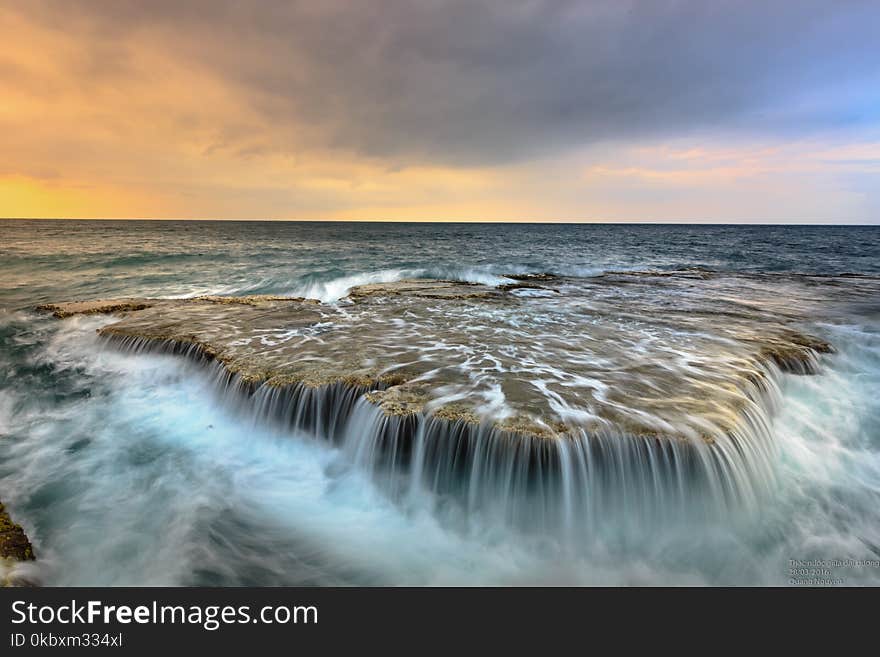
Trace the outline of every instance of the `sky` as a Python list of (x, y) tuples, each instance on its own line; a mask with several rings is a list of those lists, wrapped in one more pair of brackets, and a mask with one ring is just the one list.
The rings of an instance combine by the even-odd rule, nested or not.
[(623, 221), (880, 223), (880, 4), (875, 0), (497, 0), (311, 0), (29, 1), (0, 3), (0, 217), (482, 221)]

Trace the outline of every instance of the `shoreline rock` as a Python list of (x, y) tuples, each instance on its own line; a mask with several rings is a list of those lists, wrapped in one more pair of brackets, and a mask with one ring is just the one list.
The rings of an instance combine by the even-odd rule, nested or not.
[(0, 563), (0, 586), (11, 586), (26, 585), (30, 583), (17, 577), (13, 571), (16, 565), (22, 562), (35, 561), (34, 549), (22, 527), (11, 519), (2, 502), (0, 502)]
[[(620, 294), (610, 281), (565, 279), (547, 274), (510, 276), (515, 283), (494, 286), (445, 280), (415, 279), (355, 286), (343, 304), (323, 304), (313, 299), (264, 295), (236, 297), (205, 296), (183, 299), (130, 298), (45, 304), (38, 308), (60, 318), (101, 313), (118, 315), (119, 321), (98, 329), (99, 334), (132, 349), (158, 349), (218, 361), (228, 373), (251, 385), (319, 387), (341, 385), (356, 391), (390, 417), (422, 415), (453, 423), (489, 424), (502, 431), (531, 437), (560, 438), (572, 432), (586, 431), (714, 443), (717, 435), (737, 430), (745, 407), (766, 390), (767, 367), (800, 374), (816, 373), (818, 355), (834, 351), (828, 342), (795, 330), (789, 321), (773, 314), (757, 315), (753, 306), (709, 308), (653, 316), (648, 308), (643, 315), (664, 332), (672, 322), (680, 322), (682, 335), (719, 332), (720, 337), (709, 336), (679, 371), (665, 359), (682, 359), (681, 346), (655, 343), (655, 353), (629, 354), (640, 338), (628, 326), (642, 322), (628, 287), (625, 305), (609, 309), (595, 306), (597, 294)], [(497, 417), (486, 417), (483, 404), (488, 391), (473, 387), (461, 361), (473, 361), (475, 352), (498, 369), (497, 380), (509, 409)], [(517, 353), (528, 359), (535, 347), (548, 354), (561, 382), (540, 393), (533, 385), (535, 375), (520, 371)], [(560, 317), (552, 329), (524, 327), (518, 332), (535, 337), (512, 344), (509, 315), (518, 324), (548, 309)], [(549, 290), (553, 297), (530, 298), (514, 293), (523, 288)], [(679, 281), (673, 273), (659, 277), (661, 284), (676, 285)], [(682, 278), (692, 286), (691, 271)], [(566, 385), (571, 378), (584, 384)]]

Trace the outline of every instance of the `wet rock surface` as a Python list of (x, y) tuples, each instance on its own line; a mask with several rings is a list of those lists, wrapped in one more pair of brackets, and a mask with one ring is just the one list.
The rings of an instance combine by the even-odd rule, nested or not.
[(679, 272), (616, 272), (589, 278), (567, 278), (544, 273), (512, 275), (500, 286), (437, 280), (407, 280), (356, 287), (338, 304), (322, 304), (314, 300), (275, 296), (126, 299), (48, 304), (40, 308), (61, 318), (79, 314), (111, 313), (120, 319), (100, 329), (102, 335), (117, 341), (175, 345), (216, 361), (245, 381), (278, 387), (343, 385), (365, 390), (365, 398), (390, 416), (425, 415), (448, 421), (488, 425), (512, 433), (551, 438), (584, 432), (711, 442), (739, 426), (745, 409), (756, 404), (771, 372), (816, 373), (821, 355), (833, 352), (832, 344), (805, 329), (806, 322), (830, 310), (829, 301), (875, 299), (878, 281), (834, 278), (723, 275), (697, 269)]
[(34, 555), (33, 550), (29, 540), (21, 526), (12, 521), (3, 504), (0, 501), (0, 557), (19, 561), (34, 560)]
[(35, 558), (33, 548), (22, 527), (11, 519), (2, 502), (0, 502), (0, 586), (18, 586), (32, 584), (17, 576), (14, 572), (14, 567), (17, 563), (31, 561)]

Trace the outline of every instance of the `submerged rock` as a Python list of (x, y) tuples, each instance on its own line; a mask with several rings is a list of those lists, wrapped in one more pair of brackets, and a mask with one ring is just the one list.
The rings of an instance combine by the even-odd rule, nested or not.
[(36, 306), (37, 310), (51, 312), (57, 318), (66, 318), (74, 315), (107, 314), (144, 310), (152, 305), (148, 300), (117, 299), (111, 300), (76, 301), (59, 304), (44, 304)]
[(455, 281), (424, 279), (413, 279), (384, 283), (366, 284), (353, 288), (348, 295), (351, 300), (359, 300), (371, 297), (404, 296), (413, 298), (436, 299), (445, 299), (449, 300), (458, 299), (485, 298), (497, 295), (497, 289), (474, 283)]
[(576, 530), (591, 538), (605, 518), (629, 518), (640, 526), (725, 517), (731, 507), (759, 509), (775, 488), (776, 470), (772, 415), (781, 400), (780, 386), (785, 373), (816, 374), (834, 347), (805, 328), (835, 321), (835, 304), (873, 303), (880, 291), (880, 280), (730, 275), (700, 270), (676, 272), (622, 272), (586, 278), (517, 275), (500, 286), (433, 280), (414, 280), (357, 287), (336, 304), (276, 296), (178, 299), (133, 299), (44, 306), (57, 316), (111, 312), (99, 332), (115, 349), (172, 353), (202, 361), (219, 394), (261, 419), (334, 443), (347, 460), (365, 467), (395, 497), (426, 489), (475, 513), (488, 513), (537, 533)]
[[(808, 374), (819, 368), (818, 355), (833, 351), (829, 344), (796, 328), (803, 316), (788, 306), (781, 313), (767, 291), (741, 296), (742, 278), (732, 282), (701, 269), (678, 272), (619, 272), (601, 277), (581, 279), (542, 274), (511, 275), (516, 282), (498, 286), (429, 279), (406, 280), (357, 286), (339, 305), (283, 296), (203, 297), (184, 299), (126, 299), (49, 304), (39, 307), (59, 318), (80, 314), (112, 313), (121, 319), (98, 330), (101, 335), (131, 349), (161, 349), (216, 361), (243, 384), (276, 388), (342, 386), (356, 391), (390, 417), (430, 416), (442, 421), (489, 426), (512, 435), (558, 438), (585, 432), (654, 439), (695, 440), (710, 444), (740, 427), (745, 410), (759, 402), (770, 369)], [(551, 296), (517, 294), (525, 290), (548, 291)]]
[(531, 273), (509, 274), (504, 274), (502, 278), (506, 278), (517, 281), (551, 281), (560, 279), (559, 275), (543, 272), (541, 273)]

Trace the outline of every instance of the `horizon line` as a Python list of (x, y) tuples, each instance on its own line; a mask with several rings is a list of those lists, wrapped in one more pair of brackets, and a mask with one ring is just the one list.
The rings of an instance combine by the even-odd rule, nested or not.
[(553, 225), (656, 225), (757, 226), (842, 226), (865, 227), (880, 226), (880, 220), (871, 222), (827, 221), (797, 221), (750, 220), (702, 221), (689, 219), (675, 220), (656, 220), (650, 219), (628, 220), (526, 220), (458, 219), (453, 220), (435, 219), (287, 219), (261, 218), (215, 218), (193, 217), (0, 217), (1, 221), (114, 221), (187, 222), (274, 223), (343, 223), (448, 224)]

